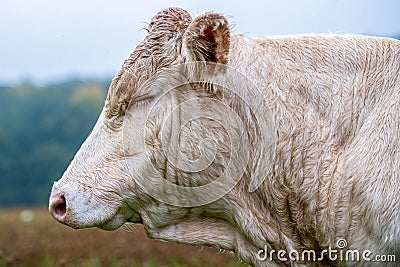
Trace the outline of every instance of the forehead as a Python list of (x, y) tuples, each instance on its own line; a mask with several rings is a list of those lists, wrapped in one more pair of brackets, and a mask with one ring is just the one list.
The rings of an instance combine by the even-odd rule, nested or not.
[(140, 94), (140, 90), (143, 84), (152, 77), (155, 76), (158, 71), (172, 65), (177, 58), (177, 54), (172, 51), (166, 52), (162, 45), (156, 42), (152, 42), (146, 39), (140, 44), (139, 44), (122, 66), (112, 81), (108, 92), (107, 99), (108, 106), (106, 106), (106, 114), (109, 118), (116, 115), (116, 113), (122, 103), (129, 102), (135, 94)]
[(172, 65), (176, 60), (180, 52), (184, 32), (190, 23), (192, 19), (191, 15), (184, 10), (177, 8), (170, 8), (161, 11), (154, 16), (147, 28), (148, 34), (143, 41), (139, 44), (125, 61), (113, 80), (108, 92), (106, 104), (106, 116), (109, 118), (116, 115), (122, 103), (129, 102), (145, 82), (153, 76), (160, 70)]

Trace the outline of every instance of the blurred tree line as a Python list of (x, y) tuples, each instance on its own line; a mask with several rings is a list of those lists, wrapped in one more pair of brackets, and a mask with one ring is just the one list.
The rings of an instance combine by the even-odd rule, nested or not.
[(74, 155), (93, 127), (104, 104), (105, 96), (111, 79), (105, 81), (81, 81), (75, 80), (41, 87), (35, 86), (30, 83), (25, 83), (12, 87), (0, 87), (0, 206), (31, 205), (46, 205), (53, 181), (58, 180)]

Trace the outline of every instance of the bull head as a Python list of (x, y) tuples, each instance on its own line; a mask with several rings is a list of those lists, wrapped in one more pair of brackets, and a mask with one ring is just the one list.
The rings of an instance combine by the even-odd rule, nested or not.
[[(150, 22), (147, 36), (135, 49), (112, 81), (104, 107), (94, 128), (59, 181), (54, 183), (49, 203), (50, 214), (59, 222), (74, 228), (98, 227), (107, 230), (114, 230), (127, 223), (142, 223), (149, 237), (197, 245), (208, 245), (231, 250), (246, 246), (250, 249), (257, 249), (234, 227), (240, 221), (235, 211), (239, 207), (246, 209), (244, 192), (253, 191), (261, 184), (260, 180), (249, 178), (254, 174), (249, 170), (267, 170), (267, 164), (259, 166), (260, 158), (270, 155), (267, 148), (257, 145), (263, 143), (259, 132), (271, 132), (271, 129), (260, 129), (256, 114), (262, 112), (261, 118), (267, 117), (259, 104), (252, 109), (245, 99), (254, 98), (254, 90), (248, 90), (251, 82), (229, 69), (230, 32), (227, 20), (221, 14), (207, 13), (194, 19), (185, 11), (178, 8), (169, 8), (158, 13)], [(255, 261), (255, 256), (245, 252), (241, 257), (248, 261)], [(260, 178), (262, 171), (256, 171)]]

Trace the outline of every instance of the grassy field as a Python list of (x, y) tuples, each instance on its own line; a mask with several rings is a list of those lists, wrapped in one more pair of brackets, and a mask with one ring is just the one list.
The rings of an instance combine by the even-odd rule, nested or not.
[(45, 209), (34, 209), (30, 210), (16, 209), (1, 209), (0, 214), (0, 267), (7, 266), (31, 266), (35, 267), (62, 266), (88, 267), (105, 266), (109, 267), (136, 266), (154, 267), (159, 266), (175, 267), (194, 266), (220, 266), (241, 267), (248, 266), (240, 263), (234, 255), (222, 254), (217, 250), (209, 248), (193, 247), (152, 240), (147, 237), (142, 227), (138, 225), (131, 229), (124, 229), (112, 232), (108, 232), (97, 229), (75, 230), (69, 228), (54, 221)]

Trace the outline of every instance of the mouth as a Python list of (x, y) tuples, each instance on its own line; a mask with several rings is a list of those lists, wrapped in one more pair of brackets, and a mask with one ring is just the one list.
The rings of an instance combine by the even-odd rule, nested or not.
[(127, 220), (127, 223), (137, 223), (142, 224), (143, 222), (143, 221), (139, 214), (137, 214), (137, 216), (132, 217)]

